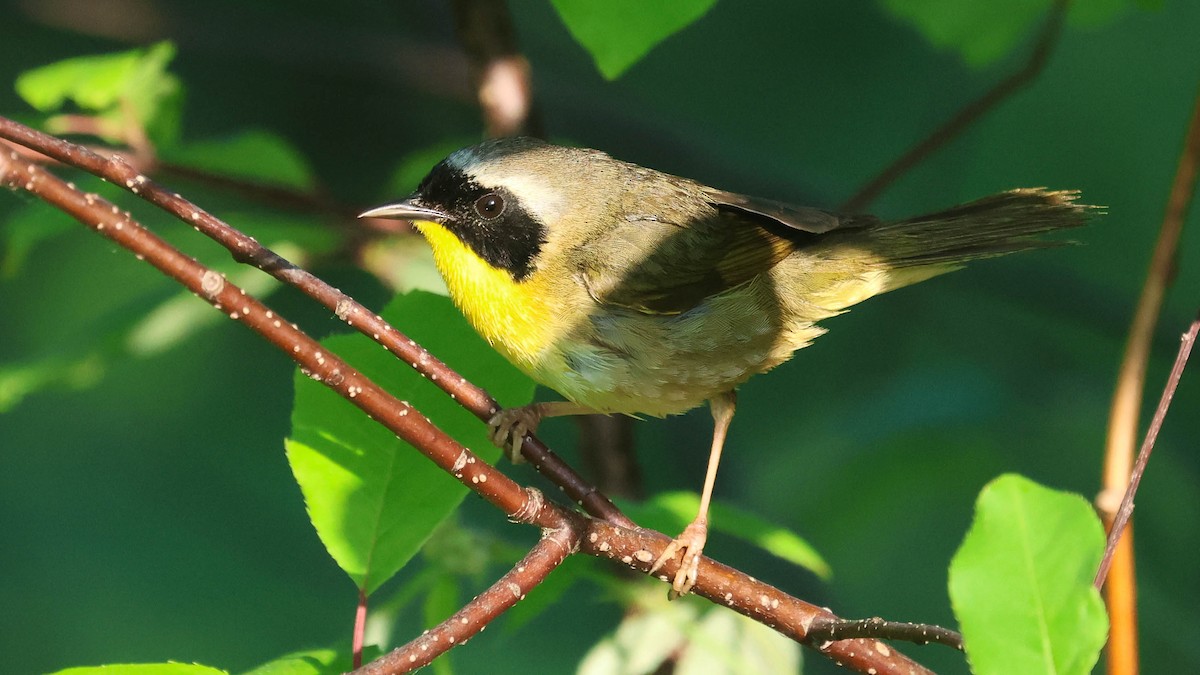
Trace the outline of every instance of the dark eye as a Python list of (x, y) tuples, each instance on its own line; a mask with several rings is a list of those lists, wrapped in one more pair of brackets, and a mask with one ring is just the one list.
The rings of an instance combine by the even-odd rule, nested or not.
[(480, 217), (487, 219), (492, 219), (499, 216), (504, 211), (505, 205), (504, 199), (498, 193), (488, 193), (477, 200), (474, 205), (474, 209)]

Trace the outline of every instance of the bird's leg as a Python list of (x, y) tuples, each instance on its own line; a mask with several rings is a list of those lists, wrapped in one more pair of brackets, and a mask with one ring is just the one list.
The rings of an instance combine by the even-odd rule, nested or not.
[(541, 420), (550, 417), (597, 413), (593, 409), (568, 401), (536, 403), (525, 406), (501, 409), (488, 422), (491, 440), (500, 448), (505, 449), (505, 453), (514, 464), (523, 462), (521, 451), (524, 435), (535, 432)]
[(673, 558), (677, 552), (682, 551), (682, 557), (669, 594), (672, 599), (687, 594), (696, 583), (699, 563), (708, 532), (708, 512), (725, 438), (736, 408), (736, 393), (731, 391), (710, 400), (710, 405), (714, 421), (714, 431), (706, 475), (697, 516), (666, 548), (650, 570), (651, 575)]

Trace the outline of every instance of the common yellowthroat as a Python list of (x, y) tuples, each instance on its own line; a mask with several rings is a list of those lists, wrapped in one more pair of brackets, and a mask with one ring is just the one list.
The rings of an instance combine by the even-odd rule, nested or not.
[(1084, 224), (1091, 208), (1074, 203), (1076, 193), (1020, 188), (923, 216), (890, 222), (865, 215), (846, 215), (733, 193), (618, 160), (595, 150), (554, 146), (526, 137), (490, 141), (455, 152), (436, 166), (407, 200), (366, 211), (361, 216), (410, 220), (427, 239), (453, 299), (477, 331), (516, 366), (568, 399), (501, 411), (491, 422), (494, 440), (519, 455), (521, 440), (544, 417), (601, 412), (666, 416), (709, 403), (716, 424), (698, 516), (655, 562), (654, 571), (683, 551), (672, 589), (685, 594), (694, 584), (707, 532), (707, 512), (726, 432), (735, 411), (735, 388), (752, 376), (770, 370), (826, 331), (816, 324), (869, 297), (957, 269), (966, 261), (1052, 245), (1036, 235)]

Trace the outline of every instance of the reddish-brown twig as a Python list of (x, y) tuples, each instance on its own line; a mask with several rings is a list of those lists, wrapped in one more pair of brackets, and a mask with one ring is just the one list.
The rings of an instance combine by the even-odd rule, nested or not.
[(490, 587), (444, 621), (410, 642), (397, 648), (356, 671), (356, 675), (381, 675), (388, 673), (408, 672), (427, 665), (435, 658), (456, 645), (464, 643), (503, 612), (517, 603), (533, 588), (539, 584), (569, 555), (578, 549), (583, 530), (581, 520), (569, 519), (563, 528), (543, 531), (543, 536), (530, 552), (511, 570)]
[(819, 619), (810, 626), (809, 639), (834, 641), (854, 637), (876, 637), (887, 636), (888, 639), (908, 641), (923, 645), (933, 643), (944, 645), (963, 651), (963, 639), (960, 633), (937, 625), (887, 621), (878, 617), (860, 620), (842, 619), (833, 620)]
[[(1144, 395), (1146, 371), (1154, 332), (1165, 296), (1174, 274), (1176, 256), (1186, 214), (1191, 203), (1200, 164), (1200, 93), (1196, 99), (1159, 234), (1131, 325), (1110, 411), (1105, 456), (1103, 488), (1096, 500), (1099, 511), (1110, 529), (1123, 493), (1129, 489), (1140, 407)], [(1136, 590), (1133, 550), (1133, 528), (1129, 527), (1120, 539), (1111, 563), (1111, 572), (1104, 587), (1110, 621), (1107, 663), (1110, 674), (1134, 675), (1138, 669), (1136, 610)]]
[(1095, 578), (1095, 587), (1100, 588), (1106, 579), (1117, 545), (1133, 511), (1135, 496), (1166, 414), (1200, 330), (1200, 317), (1198, 317), (1183, 335), (1178, 353), (1133, 468), (1128, 487), (1112, 522), (1105, 552)]
[(882, 191), (938, 149), (956, 137), (986, 113), (1035, 79), (1045, 67), (1050, 54), (1060, 35), (1070, 0), (1055, 0), (1028, 60), (1022, 67), (998, 83), (984, 94), (961, 109), (957, 114), (903, 154), (851, 197), (840, 207), (841, 211), (849, 213), (861, 212), (875, 200)]

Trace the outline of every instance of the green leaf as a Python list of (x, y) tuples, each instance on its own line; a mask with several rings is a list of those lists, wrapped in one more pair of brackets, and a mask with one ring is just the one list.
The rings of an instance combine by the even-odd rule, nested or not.
[[(370, 593), (394, 575), (419, 549), (435, 529), (457, 506), (468, 491), (419, 453), (324, 386), (298, 375), (291, 437), (286, 441), (287, 454), (317, 533), (334, 559), (359, 587)], [(416, 292), (397, 297), (381, 314), (473, 382), (487, 388), (503, 405), (524, 404), (531, 399), (535, 386), (475, 334), (446, 297)], [(489, 461), (500, 454), (488, 439), (485, 425), (404, 364), (361, 335), (340, 335), (321, 341), (330, 352), (339, 354), (398, 398), (408, 401), (448, 433)]]
[(1007, 474), (986, 485), (977, 501), (975, 519), (949, 570), (949, 593), (963, 633), (968, 657), (976, 675), (1015, 673), (1064, 675), (1090, 672), (1106, 639), (1107, 621), (1103, 603), (1092, 582), (1105, 544), (1103, 529), (1090, 504), (1078, 495), (1051, 490), (1019, 476)]
[(160, 154), (164, 161), (224, 176), (239, 178), (264, 184), (307, 190), (313, 186), (313, 174), (302, 154), (283, 138), (269, 131), (251, 130), (241, 132), (227, 138), (182, 144)]
[[(957, 51), (969, 65), (979, 67), (996, 61), (1037, 30), (1039, 20), (1051, 9), (1054, 0), (981, 0), (965, 3), (958, 0), (882, 0), (883, 6), (894, 15), (912, 25), (935, 47)], [(1129, 0), (1082, 0), (1073, 4), (1070, 11), (1070, 19), (1086, 25), (1095, 25), (1109, 21), (1129, 4)]]
[(0, 242), (3, 252), (0, 256), (0, 278), (13, 278), (22, 271), (23, 266), (35, 248), (41, 243), (78, 229), (78, 222), (60, 212), (48, 208), (42, 203), (30, 203), (21, 206), (3, 221), (3, 227), (0, 227)]
[[(182, 89), (179, 81), (165, 70), (175, 53), (175, 47), (169, 42), (161, 42), (151, 47), (112, 54), (72, 58), (25, 72), (16, 80), (16, 90), (29, 104), (43, 112), (55, 112), (71, 101), (84, 111), (96, 114), (99, 119), (99, 135), (113, 142), (125, 142), (132, 136), (127, 132), (128, 124), (134, 124), (160, 146), (168, 146), (177, 139), (182, 105)], [(51, 119), (47, 129), (56, 134), (69, 130), (60, 120)]]
[(86, 667), (80, 667), (70, 668), (58, 671), (54, 675), (226, 675), (226, 671), (201, 665), (176, 663), (169, 662), (153, 664), (116, 664)]
[(670, 1), (640, 0), (608, 0), (602, 3), (591, 0), (551, 0), (554, 7), (572, 35), (592, 56), (602, 75), (609, 80), (617, 78), (663, 40), (699, 19), (714, 5), (716, 0), (674, 0)]
[[(830, 567), (809, 543), (798, 535), (783, 527), (774, 524), (750, 512), (719, 502), (714, 502), (711, 507), (710, 526), (712, 531), (730, 535), (760, 548), (782, 559), (809, 570), (822, 579), (828, 579), (833, 575)], [(699, 496), (691, 491), (661, 493), (640, 504), (621, 502), (621, 507), (640, 525), (668, 533), (681, 531), (695, 516), (699, 508)]]
[(84, 389), (94, 385), (103, 375), (106, 369), (106, 359), (97, 351), (89, 351), (78, 356), (68, 357), (58, 354), (16, 363), (0, 363), (0, 413), (9, 411), (31, 394), (51, 388)]

